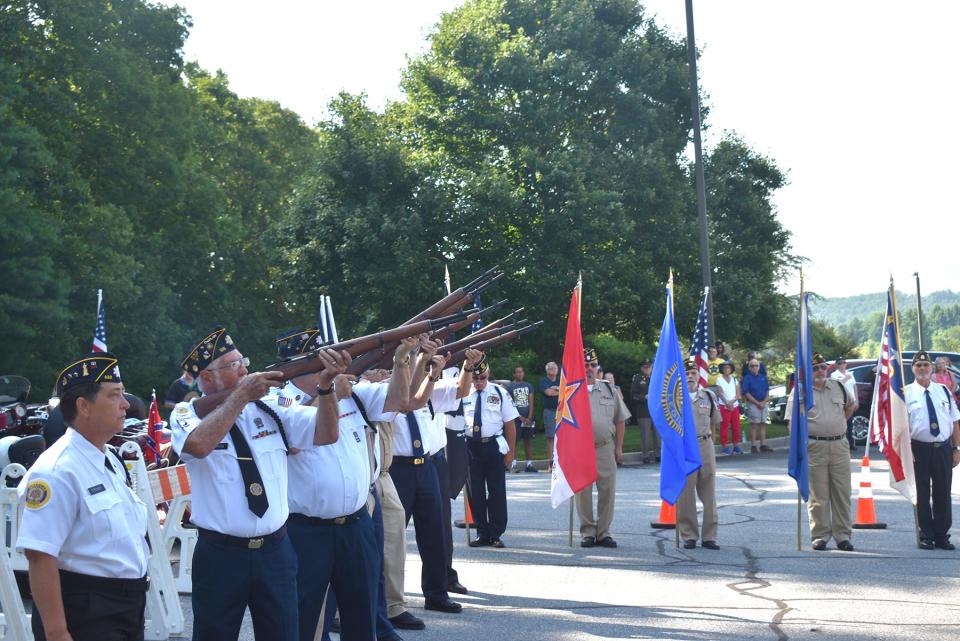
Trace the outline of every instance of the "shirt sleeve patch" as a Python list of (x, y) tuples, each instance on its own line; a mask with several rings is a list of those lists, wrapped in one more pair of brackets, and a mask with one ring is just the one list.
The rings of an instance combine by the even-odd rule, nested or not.
[(31, 510), (38, 510), (45, 506), (49, 501), (52, 494), (50, 486), (46, 481), (40, 480), (34, 480), (29, 483), (25, 492), (25, 507)]

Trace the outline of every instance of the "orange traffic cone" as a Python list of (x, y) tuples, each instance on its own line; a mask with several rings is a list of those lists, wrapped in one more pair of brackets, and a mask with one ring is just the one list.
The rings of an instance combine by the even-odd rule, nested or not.
[(676, 506), (667, 504), (665, 501), (662, 501), (658, 521), (651, 521), (651, 528), (662, 529), (674, 529), (676, 526)]
[(476, 527), (473, 519), (469, 501), (465, 491), (464, 493), (465, 516), (464, 520), (456, 520), (454, 523), (455, 527), (463, 529), (467, 527), (468, 523), (471, 528)]
[(864, 456), (862, 460), (856, 518), (853, 528), (860, 529), (885, 529), (888, 525), (877, 521), (870, 477), (870, 462), (868, 456)]

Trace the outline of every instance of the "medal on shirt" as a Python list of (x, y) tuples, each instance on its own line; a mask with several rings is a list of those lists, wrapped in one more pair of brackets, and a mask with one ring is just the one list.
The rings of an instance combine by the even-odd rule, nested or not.
[(259, 496), (263, 494), (263, 488), (260, 483), (254, 482), (249, 485), (249, 491), (252, 496)]
[(474, 431), (472, 432), (480, 432), (481, 430), (481, 426), (473, 426), (472, 430)]
[(934, 422), (931, 422), (930, 425), (930, 430), (933, 431), (937, 431), (939, 428), (938, 423)]
[(420, 440), (414, 440), (413, 444), (414, 448), (421, 448), (422, 446), (422, 444)]

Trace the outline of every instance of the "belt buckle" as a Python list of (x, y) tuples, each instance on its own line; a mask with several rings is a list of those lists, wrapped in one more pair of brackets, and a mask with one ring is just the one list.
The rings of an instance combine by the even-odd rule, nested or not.
[(420, 465), (424, 464), (425, 459), (422, 457), (417, 457), (413, 458), (413, 464), (416, 465)]
[(342, 525), (346, 523), (346, 517), (338, 517), (333, 520), (335, 525)]
[(264, 537), (255, 538), (249, 539), (247, 545), (248, 549), (259, 549), (263, 547), (264, 543)]

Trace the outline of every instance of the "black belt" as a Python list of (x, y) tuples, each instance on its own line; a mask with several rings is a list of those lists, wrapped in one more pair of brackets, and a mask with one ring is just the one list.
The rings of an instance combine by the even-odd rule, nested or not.
[(477, 443), (484, 444), (488, 443), (492, 441), (496, 441), (497, 437), (496, 436), (492, 437), (488, 437), (474, 438), (468, 436), (466, 439), (468, 443)]
[(148, 576), (137, 579), (111, 578), (95, 576), (66, 571), (61, 569), (59, 573), (62, 587), (103, 592), (118, 595), (140, 594), (148, 591), (150, 581)]
[(402, 456), (393, 456), (392, 464), (400, 463), (404, 464), (421, 465), (433, 458), (431, 454), (426, 454), (422, 457)]
[(258, 537), (238, 537), (221, 533), (203, 528), (197, 528), (200, 537), (228, 545), (250, 549), (259, 549), (267, 545), (278, 541), (282, 539), (286, 536), (286, 525), (274, 532)]
[(698, 440), (700, 441), (704, 441), (712, 438), (712, 435), (710, 434), (705, 434), (707, 435), (698, 436)]
[(290, 519), (304, 522), (313, 525), (343, 525), (355, 523), (361, 518), (362, 514), (366, 511), (366, 507), (362, 507), (355, 512), (349, 515), (333, 518), (328, 518), (312, 517), (299, 513), (291, 513), (289, 516)]
[(822, 437), (818, 436), (808, 435), (808, 439), (812, 440), (823, 441), (836, 441), (845, 438), (845, 433), (837, 436), (824, 436)]
[(927, 442), (915, 440), (911, 440), (911, 445), (928, 448), (937, 448), (945, 446), (952, 446), (951, 442), (949, 441)]

